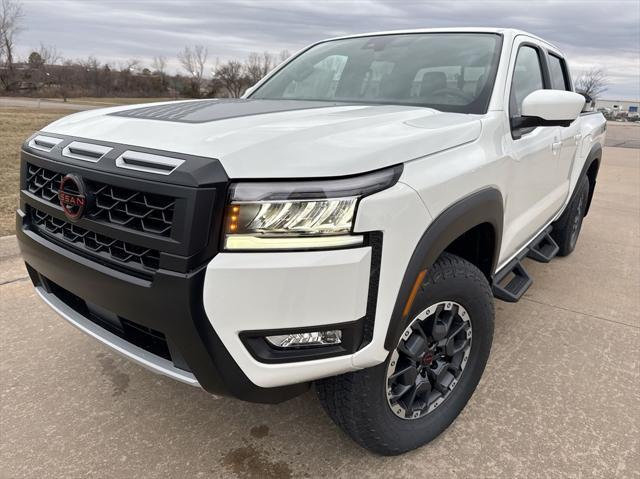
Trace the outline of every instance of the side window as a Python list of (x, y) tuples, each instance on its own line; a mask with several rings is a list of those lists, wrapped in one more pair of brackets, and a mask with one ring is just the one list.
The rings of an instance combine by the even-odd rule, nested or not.
[(552, 54), (549, 54), (549, 71), (551, 79), (551, 88), (558, 90), (570, 90), (569, 86), (570, 84), (567, 79), (565, 74), (566, 70), (563, 65), (564, 61), (560, 58)]
[(538, 52), (535, 48), (528, 46), (523, 46), (518, 50), (512, 81), (510, 97), (510, 117), (519, 117), (521, 114), (522, 103), (525, 97), (534, 91), (544, 88), (542, 69)]

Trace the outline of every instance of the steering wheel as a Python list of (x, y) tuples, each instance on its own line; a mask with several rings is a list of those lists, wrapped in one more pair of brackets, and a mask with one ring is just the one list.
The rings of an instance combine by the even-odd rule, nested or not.
[(441, 88), (430, 92), (429, 96), (449, 95), (460, 98), (466, 101), (466, 102), (470, 102), (474, 100), (473, 96), (458, 89), (447, 87)]

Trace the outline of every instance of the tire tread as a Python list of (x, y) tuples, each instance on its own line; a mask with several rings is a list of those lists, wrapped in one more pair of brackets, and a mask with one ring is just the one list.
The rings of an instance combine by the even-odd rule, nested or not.
[(584, 194), (584, 189), (588, 192), (590, 187), (587, 176), (582, 176), (579, 180), (576, 187), (575, 193), (571, 199), (565, 210), (558, 220), (554, 223), (551, 235), (558, 245), (559, 249), (558, 256), (564, 257), (572, 253), (575, 246), (571, 248), (571, 221), (573, 218), (581, 196)]

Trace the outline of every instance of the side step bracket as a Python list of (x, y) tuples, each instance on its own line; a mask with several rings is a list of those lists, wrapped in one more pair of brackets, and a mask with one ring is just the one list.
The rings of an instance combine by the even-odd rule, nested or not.
[(551, 227), (549, 227), (540, 235), (534, 240), (529, 248), (527, 256), (532, 259), (539, 262), (547, 263), (557, 255), (559, 251), (559, 247), (550, 234), (551, 232)]

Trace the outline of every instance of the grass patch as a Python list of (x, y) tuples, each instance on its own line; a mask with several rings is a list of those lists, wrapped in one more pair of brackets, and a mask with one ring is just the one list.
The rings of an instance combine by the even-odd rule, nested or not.
[(0, 108), (0, 236), (15, 234), (15, 211), (18, 205), (19, 192), (20, 158), (20, 147), (26, 138), (49, 123), (72, 112), (65, 110), (16, 108)]

